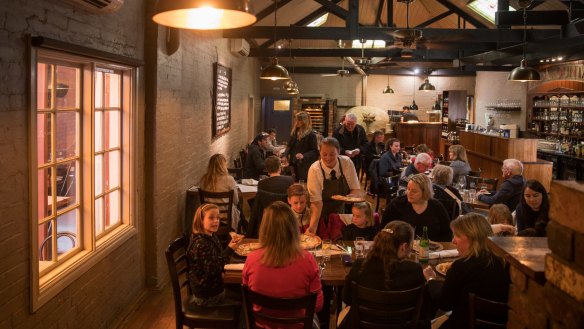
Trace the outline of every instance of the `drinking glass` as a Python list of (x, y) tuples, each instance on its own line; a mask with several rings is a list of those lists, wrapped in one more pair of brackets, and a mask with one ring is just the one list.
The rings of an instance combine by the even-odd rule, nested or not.
[(363, 258), (364, 256), (364, 237), (356, 237), (355, 240), (355, 258)]
[(463, 202), (468, 203), (470, 202), (470, 193), (468, 189), (464, 189), (462, 194), (463, 198)]
[(474, 203), (477, 195), (477, 190), (475, 189), (470, 189), (469, 192), (470, 203)]
[(322, 246), (323, 256), (328, 256), (331, 248), (332, 242), (330, 239), (323, 239), (322, 242)]
[(464, 176), (460, 176), (458, 180), (459, 192), (460, 190), (461, 194), (466, 186), (466, 177)]

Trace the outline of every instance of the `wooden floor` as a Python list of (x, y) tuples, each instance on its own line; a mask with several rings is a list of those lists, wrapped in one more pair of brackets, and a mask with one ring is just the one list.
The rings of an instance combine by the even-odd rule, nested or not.
[[(117, 324), (114, 324), (113, 328), (118, 329), (171, 329), (175, 327), (174, 305), (171, 286), (167, 285), (160, 291), (148, 291), (133, 305), (128, 308)], [(375, 200), (372, 196), (367, 196), (367, 200), (375, 207)], [(380, 206), (380, 212), (385, 206), (385, 200), (381, 199)]]

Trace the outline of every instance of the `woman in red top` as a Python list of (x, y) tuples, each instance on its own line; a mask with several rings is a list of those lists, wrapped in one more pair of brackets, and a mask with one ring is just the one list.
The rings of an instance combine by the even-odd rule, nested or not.
[[(313, 292), (317, 292), (316, 312), (320, 311), (323, 306), (323, 295), (318, 266), (314, 257), (300, 246), (300, 238), (294, 214), (288, 205), (278, 200), (268, 207), (264, 212), (259, 233), (259, 240), (261, 248), (249, 254), (245, 263), (242, 274), (242, 283), (248, 286), (253, 291), (266, 295), (276, 297), (301, 297)], [(303, 324), (295, 324), (287, 326), (280, 324), (276, 325), (258, 320), (255, 326), (259, 328), (301, 328)], [(272, 310), (269, 314), (282, 314), (279, 312), (291, 312)], [(256, 305), (255, 310), (262, 309)]]

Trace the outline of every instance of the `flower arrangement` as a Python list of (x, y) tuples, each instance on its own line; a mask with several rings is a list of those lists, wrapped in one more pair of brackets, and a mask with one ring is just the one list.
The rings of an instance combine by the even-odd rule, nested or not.
[(376, 121), (375, 114), (367, 113), (363, 112), (362, 115), (362, 119), (365, 124), (367, 128), (367, 131), (369, 131), (370, 124)]

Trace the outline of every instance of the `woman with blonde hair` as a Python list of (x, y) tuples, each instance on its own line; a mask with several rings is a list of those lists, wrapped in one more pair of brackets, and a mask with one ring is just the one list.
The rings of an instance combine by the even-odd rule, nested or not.
[(281, 157), (288, 158), (289, 163), (294, 169), (295, 176), (296, 181), (302, 180), (306, 181), (307, 179), (308, 169), (312, 163), (318, 159), (319, 154), (318, 150), (317, 137), (312, 128), (311, 119), (307, 112), (302, 111), (295, 114), (295, 123), (292, 129), (290, 139), (287, 148)]
[[(240, 211), (238, 208), (238, 203), (239, 203), (237, 191), (237, 184), (232, 176), (228, 174), (227, 165), (227, 161), (224, 155), (218, 153), (210, 157), (206, 173), (202, 175), (199, 185), (202, 190), (210, 192), (222, 192), (233, 191), (234, 194), (232, 210), (232, 229), (237, 230), (240, 219)], [(223, 202), (227, 200), (217, 200), (217, 202)]]
[(407, 222), (414, 227), (416, 235), (422, 236), (424, 226), (428, 226), (428, 235), (431, 240), (438, 241), (451, 241), (451, 232), (449, 226), (449, 217), (447, 212), (443, 205), (437, 200), (433, 199), (432, 181), (424, 174), (415, 174), (408, 180), (406, 195), (394, 198), (385, 210), (382, 219), (382, 226), (393, 220), (401, 220)]
[[(488, 237), (494, 235), (490, 225), (480, 214), (470, 213), (453, 220), (450, 225), (454, 234), (453, 243), (458, 251), (460, 258), (453, 262), (447, 273), (443, 285), (432, 280), (429, 287), (434, 299), (438, 301), (437, 307), (445, 311), (453, 312), (440, 328), (465, 328), (468, 324), (468, 294), (473, 292), (476, 296), (486, 299), (506, 303), (508, 299), (508, 293), (510, 281), (508, 269), (504, 260), (493, 253), (487, 245)], [(424, 271), (425, 277), (429, 280), (436, 278), (436, 273), (429, 265)], [(506, 322), (506, 319), (500, 319), (492, 318), (494, 322)]]
[(466, 151), (463, 145), (453, 145), (449, 147), (449, 154), (450, 166), (453, 170), (453, 181), (458, 182), (460, 176), (464, 176), (468, 175), (471, 170), (467, 157)]
[(226, 295), (224, 287), (223, 276), (224, 265), (228, 263), (241, 238), (235, 238), (231, 240), (227, 247), (223, 249), (219, 240), (215, 234), (219, 227), (219, 207), (213, 204), (203, 204), (197, 210), (193, 220), (192, 228), (192, 232), (186, 254), (189, 260), (189, 269), (188, 274), (194, 301), (197, 305), (204, 306), (212, 306), (226, 303)]
[[(293, 212), (288, 205), (281, 201), (277, 201), (265, 208), (260, 228), (259, 237), (260, 249), (252, 252), (248, 255), (242, 273), (242, 283), (248, 286), (250, 290), (266, 295), (279, 298), (304, 296), (311, 292), (317, 292), (316, 312), (321, 311), (323, 304), (323, 296), (318, 267), (315, 258), (307, 251), (302, 249), (300, 242), (300, 235)], [(271, 327), (270, 323), (255, 321), (262, 327)], [(283, 326), (279, 323), (278, 328), (296, 328), (297, 325)], [(270, 311), (268, 313), (281, 314), (282, 311)], [(256, 310), (260, 306), (254, 306)]]

